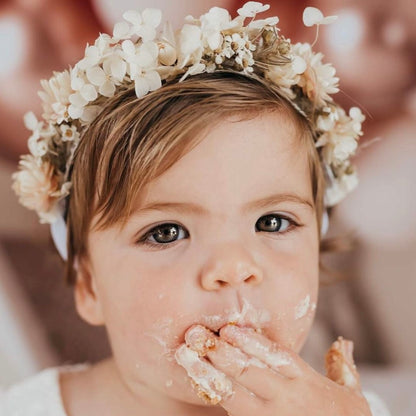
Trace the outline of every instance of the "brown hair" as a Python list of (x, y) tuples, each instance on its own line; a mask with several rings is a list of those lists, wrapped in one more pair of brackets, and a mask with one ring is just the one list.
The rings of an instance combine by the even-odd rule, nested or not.
[(181, 82), (173, 81), (139, 99), (135, 94), (134, 87), (126, 89), (104, 102), (102, 111), (84, 133), (74, 157), (71, 180), (73, 184), (67, 210), (68, 244), (68, 260), (66, 266), (66, 280), (69, 285), (75, 284), (74, 258), (88, 258), (87, 240), (93, 217), (99, 213), (96, 229), (104, 229), (124, 221), (129, 217), (134, 202), (141, 194), (145, 185), (162, 174), (201, 140), (201, 132), (220, 119), (236, 114), (244, 118), (255, 116), (264, 112), (276, 111), (285, 113), (293, 121), (302, 142), (306, 144), (311, 175), (312, 188), (320, 233), (323, 204), (324, 180), (320, 158), (314, 145), (313, 132), (308, 121), (294, 109), (286, 99), (282, 98), (277, 87), (267, 81), (231, 72), (223, 71), (192, 76)]

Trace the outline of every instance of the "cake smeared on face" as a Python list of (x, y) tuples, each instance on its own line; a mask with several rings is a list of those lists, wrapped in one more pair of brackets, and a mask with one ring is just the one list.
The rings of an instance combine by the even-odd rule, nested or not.
[(262, 327), (266, 324), (271, 321), (271, 313), (267, 310), (254, 307), (247, 299), (243, 297), (241, 311), (225, 309), (223, 314), (219, 315), (206, 315), (202, 316), (199, 323), (200, 323), (213, 331), (213, 332), (218, 334), (219, 329), (227, 324), (235, 324), (241, 326), (248, 326), (253, 328), (260, 332)]

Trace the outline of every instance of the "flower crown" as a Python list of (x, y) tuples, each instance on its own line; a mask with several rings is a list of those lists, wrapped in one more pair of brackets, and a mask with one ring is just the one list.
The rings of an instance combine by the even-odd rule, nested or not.
[[(362, 135), (361, 124), (365, 118), (358, 107), (351, 108), (348, 114), (329, 96), (339, 91), (335, 69), (329, 64), (322, 63), (323, 54), (313, 52), (310, 43), (292, 43), (278, 32), (278, 16), (255, 21), (255, 15), (266, 10), (271, 6), (251, 1), (238, 10), (238, 16), (232, 20), (228, 11), (216, 6), (197, 19), (187, 15), (184, 25), (174, 34), (168, 22), (158, 37), (156, 29), (161, 21), (161, 10), (147, 8), (142, 12), (128, 11), (123, 14), (124, 21), (115, 24), (112, 36), (101, 33), (92, 46), (87, 45), (84, 56), (73, 68), (55, 73), (51, 79), (40, 81), (44, 91), (39, 92), (44, 111), (40, 122), (31, 111), (24, 116), (25, 126), (33, 132), (27, 142), (31, 154), (21, 156), (19, 171), (13, 174), (13, 187), (22, 205), (37, 212), (41, 222), (53, 224), (62, 216), (60, 203), (70, 193), (71, 185), (69, 174), (75, 150), (80, 142), (83, 129), (88, 126), (101, 110), (104, 97), (112, 97), (119, 90), (134, 84), (136, 94), (139, 98), (162, 87), (163, 83), (178, 77), (180, 82), (192, 75), (220, 70), (231, 70), (272, 82), (298, 111), (310, 121), (315, 134), (315, 144), (319, 151), (326, 175), (325, 206), (330, 207), (338, 202), (357, 185), (357, 175), (349, 159), (356, 152), (358, 138)], [(304, 25), (309, 26), (331, 23), (337, 16), (324, 17), (317, 8), (307, 7), (303, 15)]]

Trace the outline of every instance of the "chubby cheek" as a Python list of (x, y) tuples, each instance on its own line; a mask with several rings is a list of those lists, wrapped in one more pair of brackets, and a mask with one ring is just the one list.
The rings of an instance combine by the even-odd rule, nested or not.
[(134, 390), (134, 385), (143, 382), (142, 375), (147, 373), (146, 380), (153, 384), (172, 391), (172, 383), (178, 384), (178, 379), (183, 378), (183, 370), (179, 367), (174, 358), (175, 349), (183, 342), (183, 335), (185, 331), (192, 323), (192, 316), (197, 307), (193, 303), (195, 296), (195, 288), (192, 284), (184, 285), (182, 279), (187, 278), (183, 270), (173, 267), (162, 270), (150, 267), (146, 268), (141, 264), (124, 261), (111, 268), (102, 267), (98, 272), (102, 278), (98, 280), (104, 283), (98, 288), (103, 302), (106, 327), (115, 359), (125, 378)]
[(299, 256), (295, 255), (291, 256), (288, 255), (280, 259), (276, 259), (274, 267), (270, 270), (275, 270), (274, 276), (269, 279), (271, 285), (265, 293), (267, 294), (266, 303), (272, 311), (273, 320), (265, 330), (268, 337), (273, 340), (297, 352), (299, 352), (308, 335), (314, 319), (318, 296), (319, 276), (319, 267), (317, 262), (314, 257), (304, 258), (304, 261), (299, 261)]

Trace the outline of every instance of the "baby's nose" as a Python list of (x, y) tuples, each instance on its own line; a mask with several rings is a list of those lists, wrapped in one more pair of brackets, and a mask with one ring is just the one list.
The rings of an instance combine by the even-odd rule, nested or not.
[(207, 262), (201, 273), (201, 285), (206, 290), (217, 290), (222, 287), (227, 286), (236, 287), (240, 285), (250, 285), (255, 286), (261, 283), (263, 279), (263, 274), (262, 270), (257, 264), (250, 253), (244, 248), (240, 246), (229, 246), (221, 248), (212, 255)]

